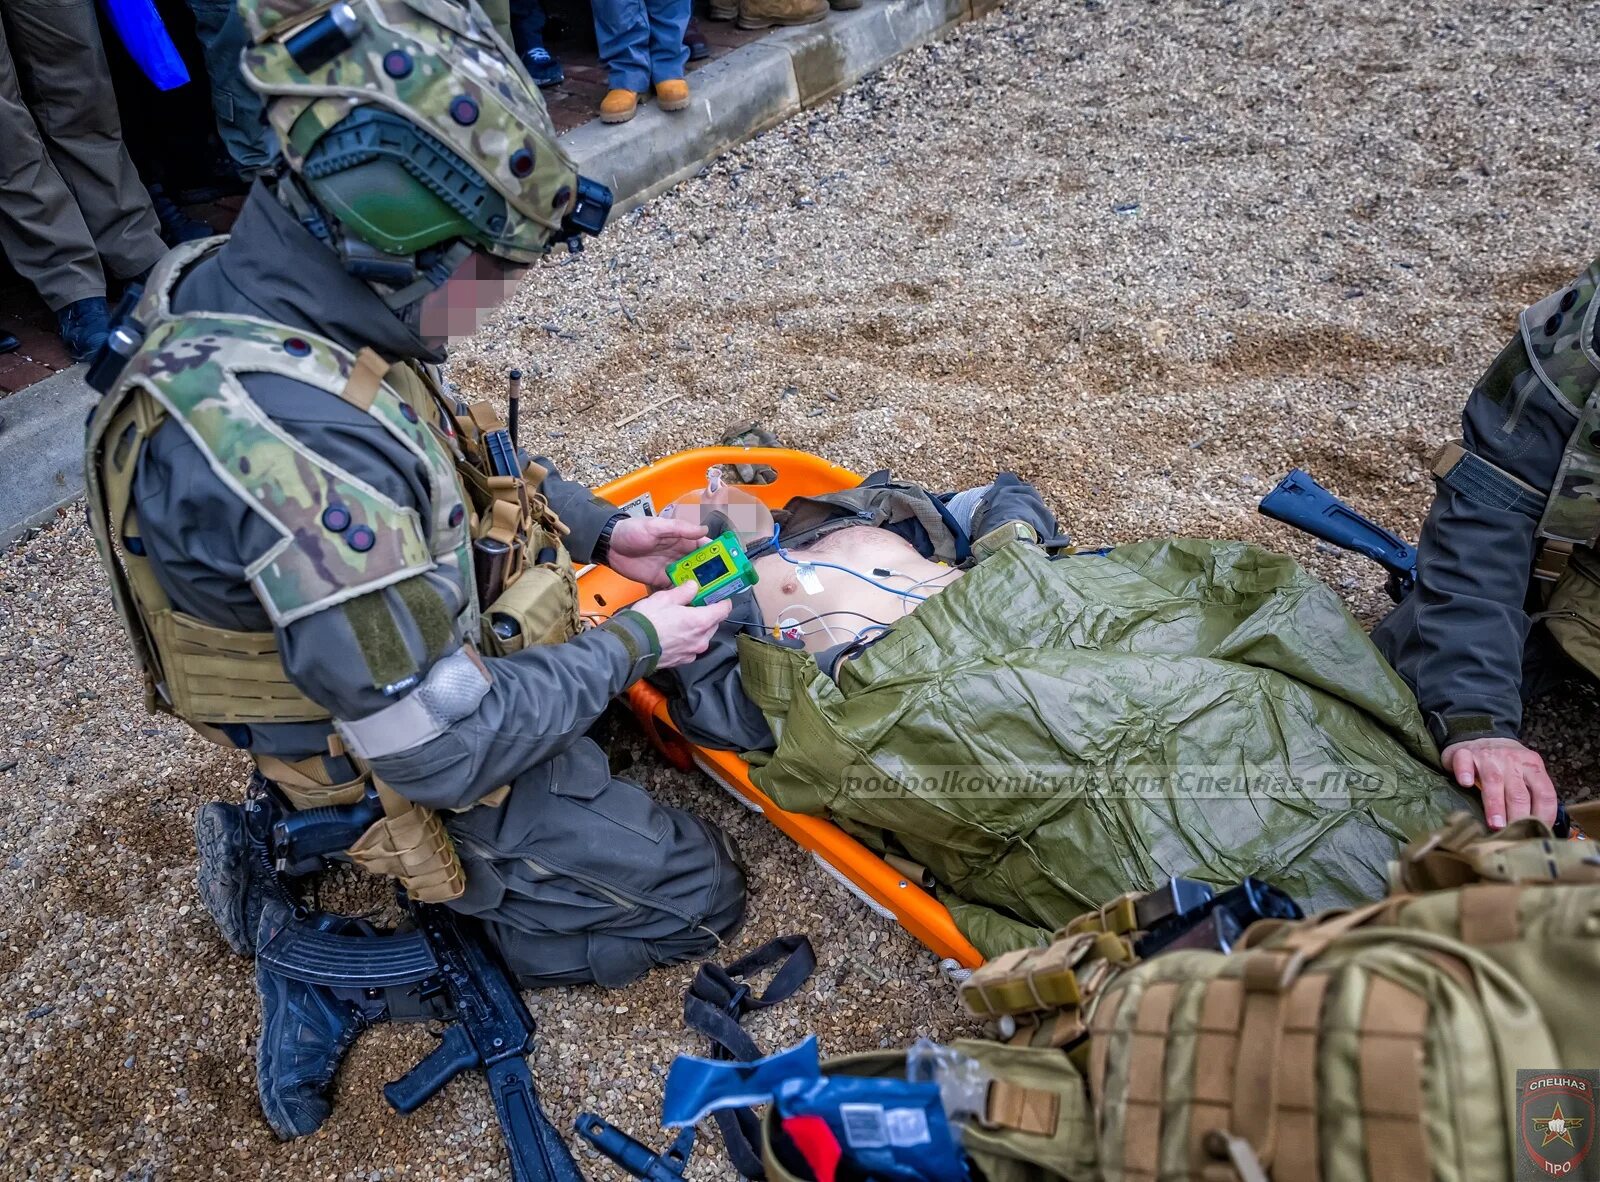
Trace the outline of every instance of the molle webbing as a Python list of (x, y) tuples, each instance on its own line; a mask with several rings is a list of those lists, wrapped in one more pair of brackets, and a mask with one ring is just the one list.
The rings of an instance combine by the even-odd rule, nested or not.
[(1600, 883), (1600, 860), (1596, 856), (1593, 842), (1555, 839), (1536, 819), (1519, 819), (1491, 836), (1480, 821), (1464, 812), (1454, 815), (1447, 825), (1429, 837), (1406, 848), (1393, 867), (1391, 889), (1397, 891), (1428, 891), (1450, 889), (1480, 882), (1517, 883)]
[(326, 721), (330, 714), (298, 690), (286, 676), (273, 633), (239, 632), (213, 627), (183, 613), (168, 609), (156, 609), (149, 614), (149, 622), (165, 675), (164, 684), (172, 712), (187, 721), (213, 725)]
[[(1151, 980), (1145, 987), (1115, 991), (1097, 1008), (1091, 1025), (1090, 1088), (1100, 1115), (1105, 1178), (1141, 1182), (1192, 1177), (1224, 1182), (1270, 1177), (1295, 1182), (1323, 1182), (1323, 1115), (1332, 1111), (1321, 1090), (1320, 1063), (1343, 1036), (1324, 1006), (1335, 975), (1313, 970), (1296, 977), (1280, 990), (1254, 990), (1239, 976)], [(1364, 974), (1366, 993), (1353, 1039), (1356, 1092), (1354, 1103), (1369, 1182), (1396, 1182), (1429, 1175), (1424, 1070), (1429, 1008), (1425, 997), (1376, 973)], [(1340, 988), (1350, 988), (1354, 979), (1345, 975)]]

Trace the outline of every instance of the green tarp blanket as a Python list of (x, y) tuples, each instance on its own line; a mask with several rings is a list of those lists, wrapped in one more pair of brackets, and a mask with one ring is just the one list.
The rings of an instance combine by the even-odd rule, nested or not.
[(1445, 778), (1413, 697), (1334, 594), (1289, 558), (1243, 543), (1179, 539), (1053, 560), (1032, 546), (1010, 545), (899, 622), (889, 635), (842, 664), (837, 685), (807, 654), (741, 637), (740, 676), (779, 737), (773, 753), (751, 755), (753, 781), (785, 809), (830, 817), (875, 849), (897, 851), (930, 869), (959, 927), (986, 956), (1036, 942), (1068, 920), (1129, 890), (1152, 888), (1176, 874), (1227, 886), (1252, 873), (1290, 891), (1309, 912), (1381, 897), (1388, 863), (1407, 839), (1440, 825), (1451, 811), (1477, 805)]

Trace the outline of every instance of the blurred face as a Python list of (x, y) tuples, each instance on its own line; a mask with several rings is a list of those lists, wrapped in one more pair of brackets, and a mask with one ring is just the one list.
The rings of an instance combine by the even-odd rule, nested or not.
[(513, 263), (482, 252), (473, 252), (445, 283), (425, 297), (421, 304), (418, 327), (419, 335), (430, 345), (436, 347), (471, 336), (479, 329), (489, 314), (514, 292), (528, 269), (526, 264)]

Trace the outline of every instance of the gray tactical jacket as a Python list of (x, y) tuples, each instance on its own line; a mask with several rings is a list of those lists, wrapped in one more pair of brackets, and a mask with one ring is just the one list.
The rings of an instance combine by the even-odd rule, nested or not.
[[(485, 658), (492, 682), (472, 713), (416, 748), (373, 760), (376, 772), (402, 795), (435, 808), (461, 808), (546, 761), (557, 761), (548, 774), (569, 780), (575, 790), (610, 779), (604, 759), (569, 751), (617, 694), (652, 668), (660, 650), (652, 628), (636, 613), (619, 613), (611, 622), (560, 645), (533, 647), (506, 658)], [(324, 335), (353, 351), (368, 345), (388, 360), (440, 360), (260, 185), (251, 193), (228, 244), (185, 276), (174, 295), (175, 311), (247, 314)], [(177, 608), (216, 626), (263, 632), (272, 626), (243, 572), (277, 537), (215, 475), (179, 425), (168, 421), (152, 437), (138, 465), (133, 492), (148, 554), (163, 587)], [(430, 491), (423, 467), (369, 416), (320, 390), (277, 375), (254, 374), (244, 380), (251, 397), (290, 434), (430, 522)], [(287, 673), (298, 689), (341, 720), (360, 720), (404, 696), (416, 682), (387, 695), (371, 678), (351, 620), (380, 606), (403, 637), (420, 674), (429, 666), (417, 619), (393, 587), (287, 625), (276, 634)], [(567, 544), (576, 561), (589, 561), (599, 530), (616, 510), (581, 486), (552, 473), (542, 491), (572, 532)], [(234, 728), (241, 747), (294, 760), (327, 752), (328, 724), (306, 723)], [(515, 792), (502, 809), (474, 810), (472, 823), (497, 825), (492, 842), (505, 847), (538, 824), (534, 799), (519, 809)], [(425, 578), (452, 621), (474, 590), (436, 572)], [(328, 761), (337, 782), (351, 775), (343, 760)], [(461, 647), (459, 635), (443, 655)]]
[[(1538, 591), (1530, 577), (1537, 547), (1538, 516), (1488, 504), (1440, 481), (1419, 541), (1417, 587), (1372, 633), (1374, 642), (1416, 693), (1425, 718), (1439, 747), (1483, 737), (1520, 737), (1524, 702), (1575, 668), (1536, 620)], [(1465, 448), (1537, 489), (1551, 489), (1573, 426), (1572, 412), (1537, 378), (1520, 335), (1513, 338), (1473, 389), (1461, 417)]]

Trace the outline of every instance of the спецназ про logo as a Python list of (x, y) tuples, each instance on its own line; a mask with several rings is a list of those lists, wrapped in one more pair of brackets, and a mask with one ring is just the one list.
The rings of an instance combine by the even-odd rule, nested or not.
[(1522, 1070), (1517, 1071), (1516, 1155), (1517, 1161), (1516, 1182), (1532, 1182), (1536, 1179), (1558, 1178), (1581, 1182), (1600, 1182), (1600, 1154), (1594, 1153), (1596, 1133), (1596, 1096), (1600, 1089), (1600, 1070)]

